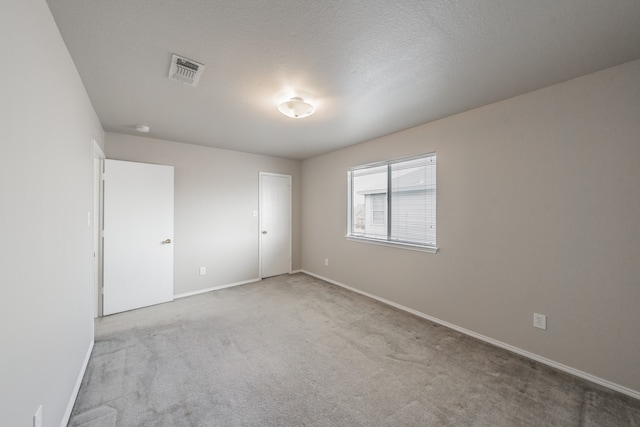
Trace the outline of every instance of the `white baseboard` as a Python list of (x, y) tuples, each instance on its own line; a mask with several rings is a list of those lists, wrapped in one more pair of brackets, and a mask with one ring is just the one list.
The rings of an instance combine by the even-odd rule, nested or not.
[(71, 396), (66, 410), (61, 423), (59, 427), (66, 427), (68, 424), (79, 390), (84, 376), (87, 368), (88, 364), (94, 345), (94, 341), (92, 339), (84, 360)]
[(368, 297), (401, 310), (433, 322), (509, 351), (578, 377), (621, 393), (640, 400), (640, 392), (598, 377), (588, 373), (554, 361), (519, 348), (472, 331), (404, 306), (374, 295), (346, 285), (336, 281), (305, 270), (298, 270), (301, 272), (338, 286)]
[[(255, 278), (250, 280), (228, 284), (214, 287), (207, 288), (202, 290), (174, 295), (174, 299), (178, 299), (191, 296), (200, 294), (231, 287), (239, 286), (260, 281), (263, 280), (259, 278)], [(304, 273), (304, 271), (299, 269), (297, 270), (293, 270), (288, 274)]]
[(212, 287), (196, 291), (178, 294), (174, 295), (174, 299), (178, 299), (191, 296), (209, 292), (222, 289), (243, 285), (256, 282), (262, 280), (259, 278), (255, 278), (257, 279), (252, 279), (245, 281)]

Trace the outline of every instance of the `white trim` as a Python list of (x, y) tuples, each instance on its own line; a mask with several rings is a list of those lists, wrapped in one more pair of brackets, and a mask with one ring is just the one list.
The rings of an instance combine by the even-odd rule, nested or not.
[(92, 139), (93, 152), (99, 157), (97, 158), (105, 159), (105, 155), (103, 151), (96, 140), (94, 139)]
[(94, 341), (92, 340), (89, 347), (87, 352), (81, 369), (72, 393), (60, 426), (65, 427), (67, 426), (74, 406), (76, 401), (77, 396), (84, 376), (87, 368), (94, 345)]
[[(196, 291), (190, 292), (174, 295), (174, 299), (178, 299), (196, 295), (232, 287), (240, 286), (261, 281), (261, 278), (256, 278), (245, 281), (237, 282), (229, 284), (218, 286)], [(288, 274), (305, 273), (303, 270), (294, 270)]]
[(439, 248), (432, 246), (423, 246), (412, 244), (396, 242), (385, 240), (380, 240), (349, 235), (346, 235), (345, 238), (350, 241), (372, 244), (397, 248), (417, 251), (431, 253), (437, 253)]
[(209, 292), (223, 289), (247, 284), (256, 282), (261, 281), (260, 277), (255, 279), (251, 279), (246, 281), (237, 282), (208, 288), (196, 291), (178, 294), (174, 295), (174, 300), (200, 294)]
[(441, 325), (467, 335), (517, 354), (536, 361), (551, 367), (613, 390), (640, 400), (640, 391), (634, 390), (560, 363), (554, 361), (519, 348), (472, 331), (404, 306), (333, 280), (310, 272), (303, 269), (301, 272), (346, 289), (373, 299), (401, 310)]
[(102, 317), (102, 273), (103, 261), (102, 257), (103, 253), (102, 249), (103, 205), (103, 172), (105, 156), (103, 151), (96, 140), (92, 138), (92, 169), (93, 173), (92, 180), (92, 192), (93, 196), (92, 217), (93, 224), (92, 225), (93, 245), (92, 252), (94, 252), (93, 262), (94, 276), (94, 318)]

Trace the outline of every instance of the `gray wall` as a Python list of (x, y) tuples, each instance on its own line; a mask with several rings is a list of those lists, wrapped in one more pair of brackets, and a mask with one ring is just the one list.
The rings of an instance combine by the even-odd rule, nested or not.
[[(300, 161), (270, 157), (114, 133), (106, 133), (106, 157), (112, 159), (171, 165), (175, 167), (174, 291), (176, 295), (259, 278), (258, 262), (259, 246), (258, 218), (253, 216), (253, 211), (259, 209), (259, 171), (292, 175), (293, 251), (292, 269), (300, 269)], [(207, 267), (207, 274), (201, 277), (198, 270), (202, 266)]]
[(2, 146), (0, 158), (0, 223), (2, 227), (0, 253), (0, 425), (20, 427), (32, 426), (32, 418), (39, 405), (43, 405), (44, 427), (60, 426), (93, 339), (93, 300), (92, 227), (87, 225), (87, 213), (92, 211), (92, 138), (102, 144), (103, 132), (73, 63), (44, 0), (7, 0), (2, 3), (0, 49), (5, 59), (0, 82), (0, 139)]
[[(633, 390), (640, 391), (640, 225), (640, 94), (638, 83), (640, 60), (305, 161), (302, 165), (302, 269), (358, 289)], [(434, 151), (438, 154), (438, 254), (430, 254), (345, 240), (347, 207), (346, 171), (350, 166)], [(548, 315), (548, 331), (532, 328), (532, 312)]]

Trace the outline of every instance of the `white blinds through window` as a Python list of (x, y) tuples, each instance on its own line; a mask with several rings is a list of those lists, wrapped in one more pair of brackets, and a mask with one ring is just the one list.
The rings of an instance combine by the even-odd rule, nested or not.
[(349, 197), (350, 219), (349, 236), (380, 240), (392, 243), (435, 248), (436, 244), (436, 157), (434, 153), (422, 156), (356, 167), (349, 170)]
[(400, 242), (416, 243), (431, 246), (436, 246), (436, 184), (435, 156), (421, 158), (404, 162), (390, 164), (391, 174), (391, 227), (390, 240)]
[(376, 194), (372, 196), (372, 223), (378, 225), (386, 225), (385, 217), (386, 205), (387, 202), (385, 194)]

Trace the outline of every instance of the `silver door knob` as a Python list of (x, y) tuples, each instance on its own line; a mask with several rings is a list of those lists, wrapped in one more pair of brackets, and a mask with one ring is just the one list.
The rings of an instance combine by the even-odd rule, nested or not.
[(161, 243), (165, 244), (169, 244), (171, 243), (171, 239), (167, 239)]
[(262, 234), (267, 234), (267, 232), (268, 231), (264, 230), (263, 229)]

